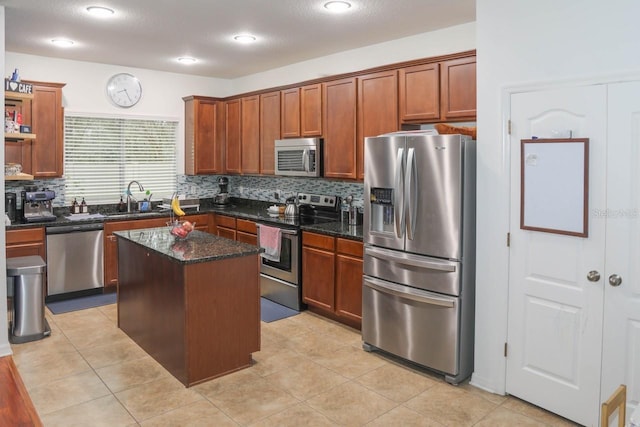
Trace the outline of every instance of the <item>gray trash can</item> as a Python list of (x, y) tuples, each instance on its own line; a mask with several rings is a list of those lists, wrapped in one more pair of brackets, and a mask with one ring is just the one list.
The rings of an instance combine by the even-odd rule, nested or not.
[(7, 281), (9, 288), (14, 287), (7, 293), (13, 296), (13, 305), (9, 335), (9, 342), (14, 343), (22, 343), (41, 339), (50, 335), (51, 331), (44, 315), (44, 275), (46, 264), (40, 256), (26, 256), (6, 259), (7, 275)]

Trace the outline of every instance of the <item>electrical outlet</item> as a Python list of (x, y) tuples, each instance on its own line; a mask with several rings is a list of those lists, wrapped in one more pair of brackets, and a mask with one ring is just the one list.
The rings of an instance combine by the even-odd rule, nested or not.
[(278, 201), (280, 198), (280, 190), (275, 190), (274, 195), (275, 200)]
[(238, 189), (239, 192), (242, 197), (244, 194), (244, 188), (243, 186), (239, 186)]
[(197, 187), (195, 185), (191, 185), (190, 188), (190, 194), (193, 195), (197, 195)]

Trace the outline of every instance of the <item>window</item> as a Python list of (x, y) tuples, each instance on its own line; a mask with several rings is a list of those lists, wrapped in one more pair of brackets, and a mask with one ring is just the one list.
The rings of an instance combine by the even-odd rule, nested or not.
[[(65, 119), (65, 161), (66, 195), (67, 199), (78, 198), (78, 202), (83, 196), (88, 204), (107, 203), (117, 203), (125, 193), (128, 183), (133, 180), (140, 182), (156, 199), (172, 194), (176, 187), (176, 137), (177, 121), (146, 119), (94, 117), (75, 115), (67, 115)], [(135, 184), (131, 189), (133, 195), (137, 198), (142, 195)]]

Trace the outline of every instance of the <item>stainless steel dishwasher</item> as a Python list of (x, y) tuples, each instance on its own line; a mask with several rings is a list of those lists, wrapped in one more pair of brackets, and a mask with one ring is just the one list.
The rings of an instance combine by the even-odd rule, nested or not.
[(92, 223), (90, 224), (77, 224), (65, 226), (52, 226), (46, 228), (47, 250), (47, 296), (63, 294), (100, 288), (104, 286), (103, 273), (104, 269), (103, 258), (103, 223)]

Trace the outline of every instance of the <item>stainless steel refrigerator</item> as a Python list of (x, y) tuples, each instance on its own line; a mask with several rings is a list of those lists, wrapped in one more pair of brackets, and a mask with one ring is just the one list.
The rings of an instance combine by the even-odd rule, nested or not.
[(444, 374), (447, 382), (457, 384), (469, 377), (473, 370), (475, 275), (475, 141), (460, 135), (434, 135), (427, 132), (399, 132), (365, 139), (364, 222), (364, 258), (362, 332), (365, 350), (382, 350)]

